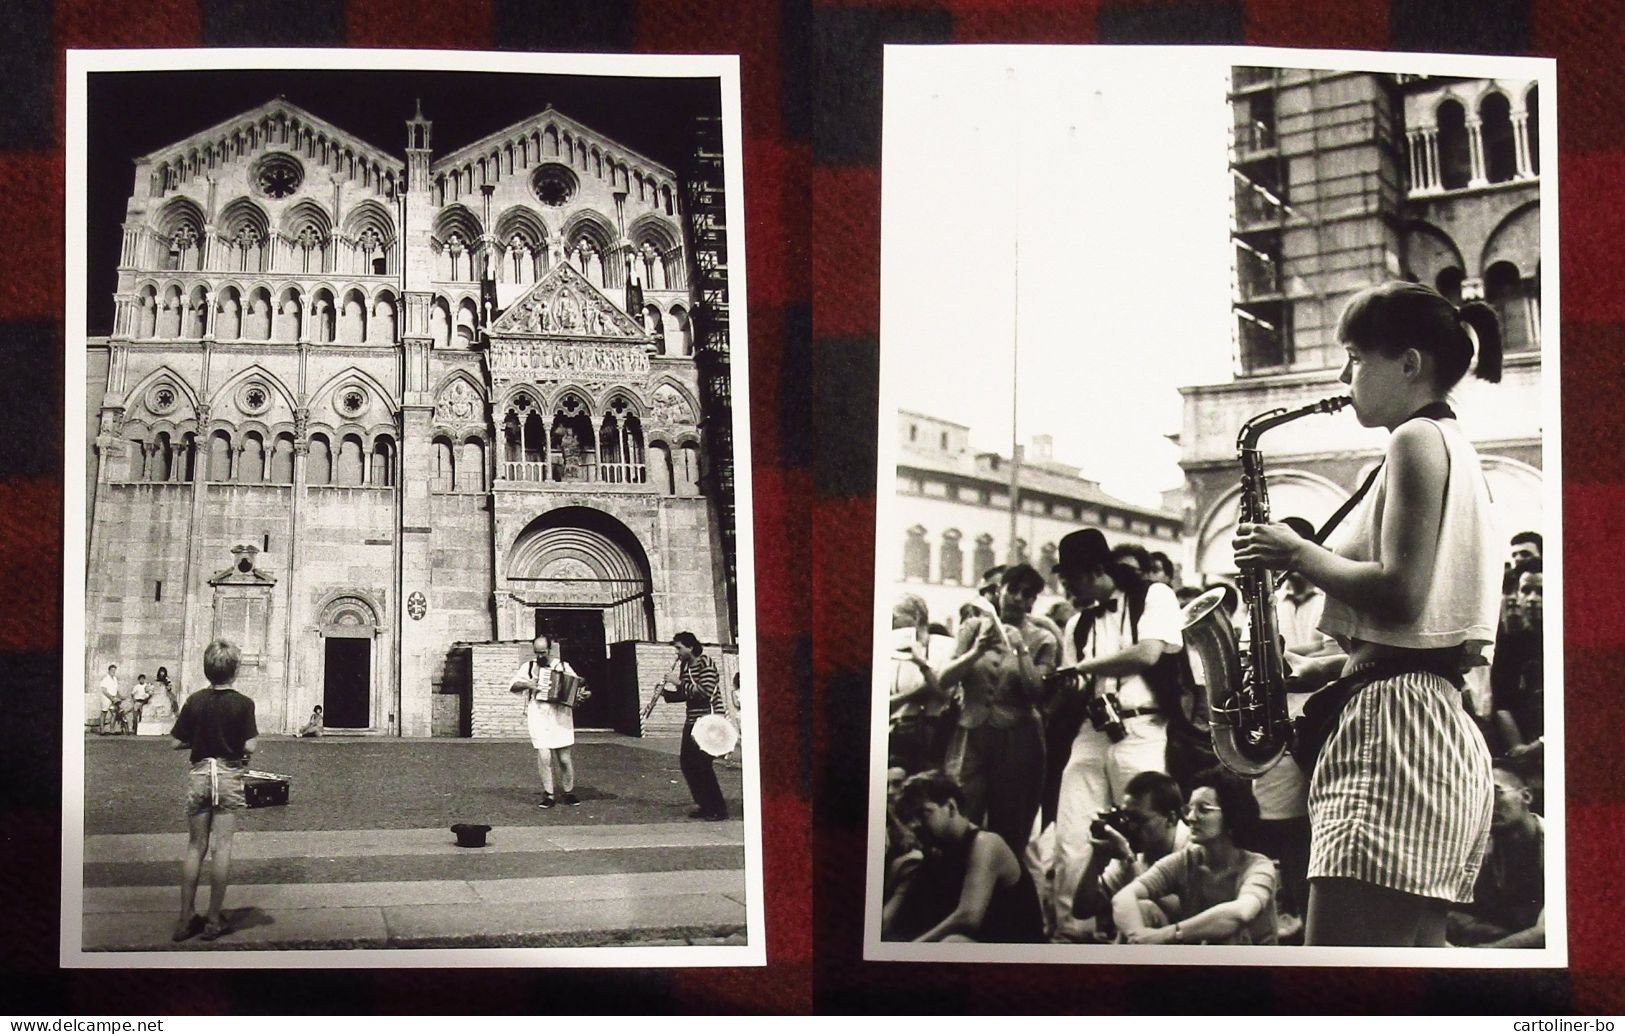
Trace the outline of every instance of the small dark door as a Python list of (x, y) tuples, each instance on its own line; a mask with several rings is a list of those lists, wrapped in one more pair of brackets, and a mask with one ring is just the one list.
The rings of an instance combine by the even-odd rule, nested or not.
[(553, 639), (558, 655), (586, 680), (592, 697), (576, 708), (574, 718), (577, 728), (607, 728), (613, 725), (615, 693), (608, 683), (609, 666), (607, 662), (602, 611), (590, 609), (539, 609), (536, 613), (536, 635), (547, 634)]
[(370, 726), (369, 697), (371, 640), (364, 638), (327, 637), (325, 641), (325, 659), (323, 704), (325, 725), (330, 728), (366, 728)]

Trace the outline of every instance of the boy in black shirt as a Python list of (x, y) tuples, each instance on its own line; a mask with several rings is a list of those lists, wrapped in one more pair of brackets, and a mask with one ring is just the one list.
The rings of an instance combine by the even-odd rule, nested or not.
[[(229, 875), (232, 837), (236, 826), (236, 812), (246, 807), (242, 781), (249, 755), (258, 747), (254, 702), (232, 688), (241, 658), (237, 645), (218, 638), (205, 649), (204, 669), (211, 686), (188, 697), (171, 731), (178, 749), (191, 748), (188, 799), (189, 843), (183, 865), (180, 916), (172, 939), (179, 942), (199, 933), (210, 942), (230, 930), (221, 913)], [(194, 912), (195, 894), (205, 855), (209, 852), (211, 831), (214, 837), (209, 909), (206, 921)]]

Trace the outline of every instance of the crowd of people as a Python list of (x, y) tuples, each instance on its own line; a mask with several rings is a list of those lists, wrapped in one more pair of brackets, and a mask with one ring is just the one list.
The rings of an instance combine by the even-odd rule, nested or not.
[[(1184, 649), (1182, 607), (1205, 589), (1180, 586), (1170, 558), (1083, 528), (1062, 538), (1054, 570), (1066, 601), (1034, 615), (1046, 576), (1025, 563), (992, 569), (956, 614), (935, 622), (921, 597), (905, 593), (893, 604), (883, 938), (1012, 942), (1537, 946), (1545, 943), (1540, 535), (1516, 535), (1496, 626), (1487, 501), (1475, 458), (1444, 399), (1478, 354), (1478, 376), (1498, 376), (1499, 340), (1492, 315), (1472, 303), (1458, 308), (1428, 289), (1396, 282), (1361, 293), (1339, 327), (1350, 358), (1344, 373), (1360, 422), (1393, 432), (1386, 460), (1352, 501), (1341, 536), (1288, 524), (1242, 525), (1235, 540), (1237, 564), (1284, 572), (1274, 599), (1290, 716), (1321, 732), (1251, 781), (1218, 766), (1209, 741), (1207, 687)], [(1225, 585), (1223, 608), (1244, 654), (1250, 625), (1239, 592)]]

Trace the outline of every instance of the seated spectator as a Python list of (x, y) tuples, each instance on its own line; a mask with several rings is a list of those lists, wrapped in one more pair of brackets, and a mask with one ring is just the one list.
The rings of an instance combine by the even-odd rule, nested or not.
[[(1118, 812), (1103, 812), (1091, 826), (1091, 855), (1073, 898), (1073, 917), (1080, 920), (1095, 919), (1094, 929), (1082, 928), (1085, 935), (1097, 940), (1109, 940), (1116, 932), (1111, 920), (1111, 905), (1114, 895), (1150, 869), (1153, 864), (1188, 845), (1189, 829), (1181, 820), (1185, 805), (1177, 781), (1162, 772), (1149, 771), (1136, 774), (1126, 785), (1123, 808)], [(1165, 914), (1178, 910), (1178, 898), (1171, 895), (1158, 903)], [(1093, 836), (1098, 827), (1101, 837)]]
[(964, 794), (954, 779), (938, 770), (909, 777), (898, 792), (897, 817), (928, 850), (915, 873), (884, 908), (882, 935), (889, 940), (1031, 943), (1042, 939), (1042, 921), (1033, 880), (1002, 837), (976, 827), (964, 817)]
[(1447, 941), (1452, 945), (1478, 947), (1544, 947), (1544, 825), (1541, 817), (1530, 810), (1531, 795), (1527, 784), (1511, 762), (1498, 758), (1494, 763), (1495, 794), (1489, 851), (1474, 887), (1474, 903), (1462, 910), (1450, 912), (1447, 924)]
[[(1112, 901), (1113, 920), (1129, 944), (1208, 943), (1238, 945), (1277, 944), (1276, 874), (1270, 858), (1244, 848), (1257, 820), (1257, 804), (1246, 781), (1214, 767), (1196, 775), (1187, 812), (1191, 845), (1166, 856), (1116, 894)], [(1162, 904), (1171, 894), (1179, 899), (1172, 915), (1165, 911)]]
[(316, 705), (308, 721), (301, 729), (297, 735), (302, 738), (313, 737), (321, 737), (324, 733), (323, 709), (321, 705)]

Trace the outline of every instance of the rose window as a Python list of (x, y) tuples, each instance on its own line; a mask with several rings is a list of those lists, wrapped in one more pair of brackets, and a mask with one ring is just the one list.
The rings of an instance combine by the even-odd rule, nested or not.
[(559, 164), (548, 164), (537, 168), (531, 178), (531, 187), (534, 194), (541, 203), (549, 207), (561, 207), (573, 197), (578, 187), (578, 182), (574, 173), (567, 166)]
[(257, 164), (254, 179), (255, 187), (265, 196), (275, 199), (287, 198), (299, 189), (303, 182), (304, 172), (299, 162), (290, 155), (279, 153), (266, 156)]
[(366, 395), (361, 389), (352, 387), (344, 390), (340, 393), (340, 409), (347, 415), (354, 416), (358, 414), (365, 408), (367, 400)]

